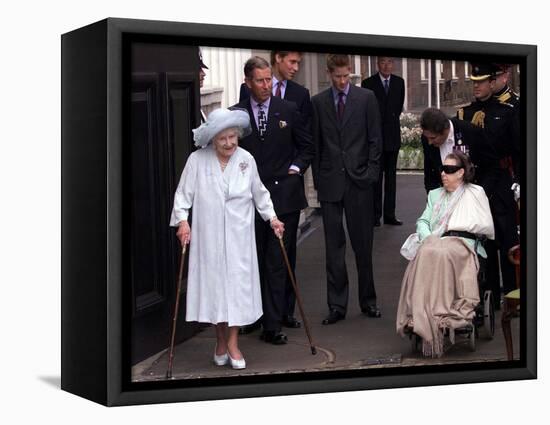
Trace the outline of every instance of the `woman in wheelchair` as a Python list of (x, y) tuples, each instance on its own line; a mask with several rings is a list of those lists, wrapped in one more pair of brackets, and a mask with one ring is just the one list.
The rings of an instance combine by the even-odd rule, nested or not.
[(494, 227), (487, 197), (482, 187), (473, 184), (474, 170), (469, 158), (460, 151), (454, 151), (445, 158), (441, 170), (441, 179), (444, 186), (429, 192), (427, 206), (416, 224), (417, 233), (410, 236), (401, 249), (402, 254), (410, 261), (403, 277), (396, 322), (397, 331), (402, 337), (407, 332), (412, 332), (422, 338), (422, 351), (425, 356), (440, 357), (443, 353), (445, 330), (447, 330), (450, 339), (454, 344), (454, 330), (463, 327), (472, 322), (475, 315), (474, 309), (480, 300), (477, 279), (479, 264), (477, 253), (486, 259), (485, 249), (477, 242), (483, 238), (494, 239)]

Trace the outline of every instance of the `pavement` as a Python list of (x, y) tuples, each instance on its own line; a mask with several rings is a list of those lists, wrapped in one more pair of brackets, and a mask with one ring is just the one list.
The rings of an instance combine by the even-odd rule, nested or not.
[[(404, 222), (403, 226), (383, 225), (375, 228), (373, 256), (374, 276), (378, 304), (382, 313), (382, 318), (369, 318), (361, 313), (357, 300), (357, 279), (354, 256), (348, 239), (346, 259), (350, 283), (348, 311), (345, 320), (327, 326), (320, 324), (327, 313), (324, 235), (320, 215), (314, 214), (309, 217), (305, 232), (300, 236), (297, 258), (296, 277), (313, 341), (317, 354), (313, 355), (304, 327), (297, 329), (282, 328), (288, 336), (288, 344), (277, 346), (259, 340), (260, 330), (239, 337), (239, 345), (248, 365), (245, 370), (233, 370), (228, 366), (220, 367), (213, 364), (212, 360), (215, 344), (215, 335), (213, 326), (207, 326), (195, 336), (175, 347), (172, 379), (190, 379), (235, 376), (311, 372), (369, 368), (404, 367), (424, 365), (505, 361), (507, 356), (500, 321), (500, 311), (496, 312), (495, 334), (493, 339), (477, 338), (475, 351), (470, 350), (467, 339), (458, 336), (455, 344), (448, 347), (446, 353), (439, 359), (426, 358), (411, 349), (411, 341), (396, 334), (395, 321), (402, 278), (408, 261), (399, 254), (399, 249), (409, 234), (415, 232), (415, 223), (425, 207), (426, 196), (423, 186), (423, 175), (416, 173), (404, 173), (397, 176), (397, 217)], [(132, 380), (136, 382), (165, 380), (169, 353), (165, 350), (132, 367)], [(515, 353), (519, 353), (519, 318), (511, 321)], [(296, 316), (301, 319), (297, 305)]]

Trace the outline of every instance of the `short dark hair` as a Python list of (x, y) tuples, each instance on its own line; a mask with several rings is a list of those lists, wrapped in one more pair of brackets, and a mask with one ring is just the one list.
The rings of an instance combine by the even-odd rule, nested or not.
[(301, 57), (302, 53), (303, 52), (295, 51), (271, 51), (270, 56), (270, 58), (271, 66), (275, 65), (276, 61), (276, 56), (277, 54), (283, 58), (290, 54), (291, 53), (296, 53), (300, 55)]
[(258, 56), (254, 56), (247, 60), (245, 64), (244, 69), (244, 74), (247, 79), (253, 78), (252, 77), (252, 73), (254, 69), (261, 69), (270, 68), (270, 66), (268, 62), (263, 58)]
[(428, 108), (421, 114), (420, 125), (422, 130), (426, 130), (438, 134), (442, 134), (446, 130), (450, 128), (449, 117), (439, 109), (435, 108)]
[(454, 150), (453, 152), (447, 155), (445, 159), (451, 159), (455, 160), (458, 166), (462, 166), (464, 170), (463, 181), (465, 183), (471, 183), (474, 181), (475, 171), (474, 167), (468, 155), (458, 150)]
[(336, 54), (329, 54), (327, 57), (327, 68), (330, 72), (334, 71), (335, 68), (340, 67), (347, 67), (349, 68), (351, 66), (350, 61), (350, 59), (348, 55)]

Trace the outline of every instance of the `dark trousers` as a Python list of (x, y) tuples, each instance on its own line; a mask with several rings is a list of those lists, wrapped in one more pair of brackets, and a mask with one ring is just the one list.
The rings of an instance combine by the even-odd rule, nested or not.
[[(396, 169), (398, 154), (399, 151), (383, 151), (380, 160), (380, 173), (378, 182), (375, 186), (374, 191), (374, 218), (376, 222), (381, 219), (382, 211), (385, 218), (395, 218), (396, 194)], [(382, 201), (382, 182), (383, 180), (384, 189), (383, 193), (384, 195)]]
[[(256, 213), (255, 228), (261, 287), (263, 315), (262, 324), (265, 331), (272, 331), (279, 332), (281, 329), (281, 324), (282, 316), (287, 313), (287, 281), (288, 271), (281, 250), (279, 241), (270, 226), (270, 222), (266, 222)], [(296, 235), (294, 230), (294, 237), (291, 236), (292, 231), (289, 227), (297, 227), (300, 211), (277, 216), (285, 225), (285, 230), (283, 238), (283, 243), (288, 254), (291, 244), (291, 240), (294, 240), (294, 254), (295, 248)]]
[(369, 305), (376, 305), (376, 294), (374, 286), (372, 262), (373, 227), (373, 188), (360, 189), (350, 180), (346, 178), (346, 186), (343, 199), (338, 202), (321, 202), (326, 248), (327, 300), (329, 308), (346, 315), (348, 300), (349, 284), (347, 270), (345, 261), (346, 237), (343, 224), (343, 215), (345, 214), (347, 229), (355, 255), (358, 275), (359, 305), (363, 310)]
[[(287, 254), (291, 267), (292, 272), (295, 276), (297, 234), (300, 216), (300, 212), (285, 214), (283, 222), (285, 226), (285, 231), (284, 238), (288, 238)], [(287, 271), (286, 277), (287, 275), (284, 300), (285, 298), (285, 307), (283, 311), (283, 316), (294, 316), (296, 300), (295, 292), (289, 275)]]
[[(485, 246), (487, 253), (487, 282), (495, 297), (495, 303), (500, 301), (500, 275), (502, 275), (502, 292), (507, 293), (516, 289), (515, 266), (508, 260), (508, 250), (519, 242), (516, 229), (515, 211), (509, 211), (504, 214), (492, 214), (495, 228), (495, 241), (487, 241)], [(499, 256), (497, 252), (500, 254), (500, 265), (499, 262)]]

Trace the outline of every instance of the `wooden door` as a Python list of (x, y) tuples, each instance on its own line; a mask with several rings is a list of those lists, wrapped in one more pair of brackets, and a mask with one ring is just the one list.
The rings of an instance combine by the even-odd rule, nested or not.
[[(142, 43), (133, 43), (132, 48), (132, 74), (130, 115), (131, 139), (129, 151), (124, 153), (130, 155), (128, 186), (124, 190), (130, 190), (129, 227), (130, 270), (132, 297), (132, 322), (131, 349), (132, 365), (166, 348), (169, 343), (181, 249), (173, 228), (168, 227), (174, 194), (185, 162), (193, 147), (191, 130), (200, 123), (199, 72), (198, 47)], [(181, 341), (193, 335), (198, 327), (185, 322), (185, 296), (186, 280), (185, 278), (181, 296), (176, 341)]]

